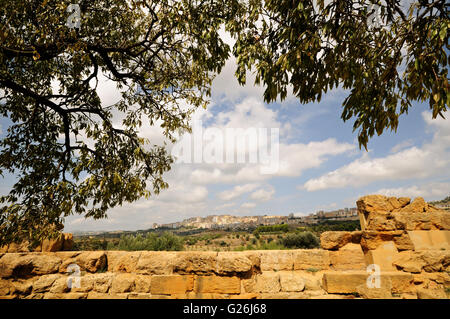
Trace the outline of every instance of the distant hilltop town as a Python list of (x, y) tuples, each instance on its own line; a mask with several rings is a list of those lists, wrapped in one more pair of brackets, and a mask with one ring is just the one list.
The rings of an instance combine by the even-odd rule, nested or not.
[(347, 220), (359, 220), (357, 208), (346, 208), (327, 212), (323, 211), (319, 211), (313, 214), (306, 216), (296, 216), (292, 213), (287, 216), (244, 216), (222, 215), (212, 215), (205, 217), (194, 217), (178, 222), (163, 224), (154, 223), (152, 229), (164, 228), (175, 229), (183, 227), (187, 227), (207, 229), (233, 228), (254, 227), (261, 225), (288, 224), (316, 224), (323, 221), (332, 220), (346, 221)]

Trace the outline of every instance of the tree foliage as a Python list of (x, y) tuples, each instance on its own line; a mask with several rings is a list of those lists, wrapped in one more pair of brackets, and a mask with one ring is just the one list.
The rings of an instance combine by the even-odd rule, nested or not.
[[(50, 229), (61, 229), (65, 217), (75, 213), (95, 218), (104, 218), (108, 209), (158, 192), (168, 186), (161, 175), (170, 169), (173, 160), (164, 147), (154, 145), (137, 135), (140, 125), (161, 125), (166, 137), (173, 140), (177, 130), (189, 130), (189, 115), (197, 107), (206, 105), (213, 76), (220, 71), (229, 55), (230, 47), (223, 42), (218, 33), (228, 11), (221, 2), (199, 1), (145, 1), (123, 0), (79, 1), (81, 15), (80, 28), (70, 28), (67, 24), (72, 12), (67, 12), (70, 0), (9, 0), (0, 2), (0, 115), (9, 119), (11, 123), (4, 138), (0, 142), (0, 174), (7, 172), (17, 177), (17, 181), (8, 195), (0, 197), (0, 242), (8, 242), (26, 237), (47, 237)], [(109, 79), (121, 93), (120, 100), (110, 105), (103, 104), (96, 87), (103, 76)]]
[(299, 233), (295, 233), (289, 234), (285, 237), (280, 240), (281, 244), (288, 248), (303, 248), (308, 249), (317, 248), (320, 246), (320, 242), (319, 238), (312, 233), (310, 232), (301, 232)]
[(160, 251), (180, 251), (184, 249), (183, 242), (183, 238), (180, 237), (168, 232), (159, 235), (152, 233), (148, 233), (145, 237), (141, 234), (135, 235), (137, 236), (129, 235), (121, 236), (120, 240), (116, 243), (112, 242), (108, 242), (107, 249), (110, 250), (114, 250), (137, 251), (141, 250)]
[(262, 83), (265, 87), (264, 99), (268, 102), (286, 98), (289, 86), (301, 103), (320, 101), (323, 94), (330, 90), (340, 87), (350, 92), (343, 102), (342, 120), (346, 121), (354, 118), (353, 129), (358, 131), (359, 145), (367, 148), (368, 139), (375, 134), (381, 135), (385, 129), (397, 130), (400, 114), (407, 113), (413, 101), (428, 101), (434, 119), (446, 111), (450, 100), (448, 77), (448, 32), (450, 25), (448, 1), (440, 0), (401, 1), (397, 0), (306, 0), (302, 1), (268, 0), (250, 0), (242, 13), (243, 19), (229, 23), (229, 29), (237, 40), (234, 50), (238, 63), (236, 74), (241, 83), (246, 83), (246, 71), (252, 69), (256, 72), (256, 84)]

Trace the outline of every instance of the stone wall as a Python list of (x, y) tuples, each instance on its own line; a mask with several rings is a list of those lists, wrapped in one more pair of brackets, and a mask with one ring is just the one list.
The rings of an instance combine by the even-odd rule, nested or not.
[(450, 283), (449, 212), (443, 213), (418, 199), (410, 203), (409, 199), (397, 199), (380, 196), (369, 196), (359, 199), (358, 206), (363, 230), (354, 232), (326, 232), (321, 235), (321, 249), (300, 250), (225, 252), (153, 252), (149, 251), (127, 252), (121, 251), (0, 253), (0, 298), (121, 298), (125, 299), (164, 298), (202, 299), (231, 298), (251, 299), (288, 298), (294, 299), (313, 298), (448, 298)]
[[(44, 239), (31, 251), (36, 252), (46, 252), (65, 251), (69, 251), (73, 249), (73, 234), (69, 233), (60, 233), (59, 237), (52, 239)], [(0, 246), (0, 253), (9, 253), (26, 252), (30, 252), (30, 245), (28, 241), (20, 243), (13, 243), (6, 245)]]

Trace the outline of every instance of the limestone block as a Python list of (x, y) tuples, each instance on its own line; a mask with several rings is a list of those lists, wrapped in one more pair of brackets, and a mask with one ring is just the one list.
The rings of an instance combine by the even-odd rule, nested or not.
[(402, 232), (400, 236), (394, 236), (393, 239), (394, 242), (396, 247), (399, 251), (410, 250), (414, 250), (414, 245), (407, 231), (402, 231)]
[(203, 252), (199, 251), (193, 252), (178, 252), (174, 261), (174, 268), (172, 272), (182, 274), (207, 274), (216, 271), (217, 252), (213, 252), (207, 251)]
[(150, 290), (152, 294), (158, 295), (184, 293), (193, 289), (194, 281), (194, 275), (156, 275), (152, 277), (151, 286)]
[[(89, 296), (88, 295), (87, 293), (50, 293), (50, 292), (44, 294), (43, 299), (85, 299)], [(98, 298), (96, 299), (101, 299), (99, 298)]]
[(51, 239), (44, 239), (42, 242), (41, 247), (41, 251), (44, 252), (54, 252), (62, 250), (64, 242), (64, 237), (61, 233), (61, 236), (57, 238)]
[(420, 250), (450, 250), (450, 231), (440, 230), (431, 230), (427, 231), (421, 230), (416, 230), (414, 231), (409, 231), (407, 232), (413, 246), (413, 249), (417, 251)]
[(438, 210), (423, 212), (415, 212), (405, 211), (400, 211), (391, 213), (397, 229), (412, 230), (450, 230), (450, 212), (442, 210)]
[(151, 277), (153, 276), (145, 275), (136, 275), (135, 280), (135, 289), (132, 291), (139, 293), (148, 293), (150, 292), (151, 282)]
[(404, 252), (399, 252), (399, 254), (395, 257), (393, 261), (393, 265), (394, 265), (406, 272), (416, 273), (420, 273), (425, 265), (425, 261), (421, 259), (418, 255), (411, 251), (402, 251)]
[(369, 250), (373, 250), (377, 248), (381, 245), (394, 240), (394, 237), (402, 234), (402, 231), (380, 231), (366, 230), (362, 232), (361, 245), (364, 251)]
[(342, 247), (347, 244), (352, 242), (352, 234), (351, 232), (343, 231), (326, 231), (321, 234), (320, 239), (321, 244), (321, 248), (328, 250), (336, 250)]
[(7, 253), (0, 258), (0, 278), (17, 277), (26, 277), (32, 275), (45, 275), (57, 272), (61, 263), (61, 259), (53, 255), (44, 255), (40, 253)]
[(217, 256), (217, 263), (216, 274), (230, 274), (245, 273), (250, 271), (254, 265), (251, 259), (247, 256), (246, 252), (219, 252)]
[(442, 271), (447, 270), (450, 264), (450, 251), (444, 250), (425, 250), (423, 251), (408, 251), (400, 252), (396, 258), (394, 259), (393, 264), (404, 271), (414, 273), (419, 273), (423, 270), (427, 272), (438, 272)]
[(135, 286), (135, 276), (134, 274), (122, 273), (118, 273), (120, 274), (116, 274), (113, 278), (112, 283), (110, 290), (111, 293), (119, 293), (132, 292)]
[(172, 274), (175, 260), (176, 256), (175, 252), (149, 251), (142, 251), (135, 267), (136, 273), (150, 275), (150, 274), (165, 275)]
[(330, 252), (326, 250), (318, 249), (304, 249), (302, 250), (292, 250), (292, 254), (294, 265), (293, 264), (294, 270), (312, 270), (310, 269), (319, 270), (325, 270), (330, 268)]
[(279, 274), (281, 289), (281, 291), (286, 292), (300, 292), (304, 290), (305, 288), (305, 283), (303, 278), (302, 275), (297, 272), (293, 271), (280, 271)]
[(397, 229), (397, 227), (395, 221), (389, 212), (381, 211), (377, 212), (371, 212), (367, 217), (367, 221), (365, 226), (365, 230), (386, 231), (393, 231)]
[(357, 207), (359, 212), (367, 213), (384, 211), (388, 212), (393, 210), (395, 208), (394, 207), (388, 197), (381, 195), (368, 195), (360, 198), (357, 202)]
[(421, 212), (419, 213), (426, 212), (428, 209), (428, 205), (422, 197), (417, 197), (408, 205), (405, 206), (398, 211), (403, 212)]
[(330, 257), (331, 269), (336, 270), (366, 270), (366, 265), (364, 255), (361, 246), (353, 243), (349, 243), (337, 251), (330, 251)]
[(231, 294), (235, 294), (240, 293), (241, 287), (241, 283), (239, 278), (235, 276), (231, 277), (219, 276), (211, 275), (213, 276), (198, 276), (195, 278), (194, 291), (196, 293), (208, 293)]
[(133, 252), (119, 251), (106, 251), (107, 261), (107, 267), (108, 271), (113, 272), (123, 272), (132, 273), (137, 272), (137, 265), (140, 258), (143, 252), (137, 251)]
[(245, 292), (252, 293), (272, 293), (279, 292), (281, 289), (280, 279), (279, 272), (271, 271), (267, 271), (257, 275), (250, 279), (246, 279), (242, 280), (242, 284)]
[(266, 250), (264, 251), (260, 251), (261, 264), (260, 267), (262, 271), (273, 271), (288, 270), (292, 270), (294, 264), (293, 255), (292, 251), (276, 251)]
[(322, 289), (322, 283), (323, 271), (317, 271), (312, 272), (308, 271), (296, 271), (295, 273), (299, 276), (301, 277), (305, 284), (305, 290), (310, 291), (321, 291)]
[(444, 289), (445, 288), (428, 289), (420, 287), (418, 288), (417, 289), (417, 293), (418, 299), (449, 299)]
[(62, 275), (58, 274), (48, 274), (50, 275), (45, 275), (41, 276), (36, 280), (33, 282), (32, 287), (32, 292), (35, 293), (39, 293), (48, 292), (54, 283), (57, 279), (61, 278)]
[(11, 288), (12, 285), (10, 280), (0, 279), (0, 296), (5, 296), (9, 294), (10, 294)]
[(92, 252), (82, 252), (78, 254), (73, 258), (69, 258), (64, 260), (61, 265), (58, 271), (65, 273), (67, 272), (67, 267), (72, 264), (79, 266), (81, 271), (86, 271), (92, 273), (94, 273), (101, 270), (105, 270), (107, 267), (107, 259), (106, 255), (104, 251), (94, 251)]
[(343, 294), (358, 293), (358, 287), (366, 284), (369, 274), (365, 271), (353, 271), (341, 272), (343, 271), (336, 272), (334, 271), (324, 272), (323, 279), (323, 287), (327, 293), (339, 293)]
[(365, 252), (366, 265), (374, 264), (379, 266), (382, 271), (392, 271), (397, 270), (393, 264), (394, 260), (398, 254), (398, 251), (394, 244), (394, 242), (390, 241), (383, 244), (379, 246), (374, 250), (369, 250)]
[[(18, 279), (11, 281), (11, 294), (18, 295), (21, 297), (30, 294), (32, 291), (32, 287), (34, 278), (28, 280), (26, 279)], [(54, 275), (50, 275), (48, 276), (52, 276)]]
[(367, 284), (373, 274), (365, 271), (351, 271), (343, 272), (344, 271), (335, 272), (329, 271), (324, 273), (323, 278), (323, 288), (329, 293), (358, 293), (364, 295), (369, 298), (383, 298), (383, 296), (391, 296), (392, 293), (401, 293), (414, 291), (414, 280), (413, 275), (397, 271), (392, 272), (382, 271), (379, 275), (379, 282), (374, 281), (373, 284)]

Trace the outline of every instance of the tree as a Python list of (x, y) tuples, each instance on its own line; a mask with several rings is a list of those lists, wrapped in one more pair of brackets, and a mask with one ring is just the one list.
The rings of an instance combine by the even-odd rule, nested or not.
[(229, 23), (228, 28), (237, 41), (233, 50), (238, 62), (237, 77), (243, 85), (246, 81), (246, 71), (253, 68), (256, 73), (255, 83), (265, 85), (264, 100), (268, 102), (286, 98), (289, 85), (301, 103), (320, 101), (323, 93), (340, 86), (350, 92), (343, 102), (342, 120), (346, 121), (354, 118), (354, 130), (359, 129), (358, 136), (359, 144), (367, 149), (368, 139), (376, 133), (380, 135), (386, 129), (397, 130), (400, 114), (407, 113), (412, 101), (428, 101), (434, 119), (446, 111), (450, 100), (448, 78), (448, 33), (450, 22), (448, 13), (449, 5), (445, 0), (420, 0), (407, 7), (401, 5), (401, 0), (332, 0), (328, 1), (320, 0), (291, 1), (277, 0), (250, 0), (238, 19)]
[(312, 233), (310, 232), (300, 232), (302, 233), (297, 233), (289, 234), (280, 241), (281, 244), (288, 248), (304, 248), (308, 249), (317, 248), (320, 246), (320, 242), (319, 238)]
[[(221, 1), (146, 1), (124, 0), (78, 1), (79, 5), (70, 5), (70, 0), (10, 0), (0, 2), (0, 114), (11, 122), (5, 137), (0, 142), (0, 175), (7, 171), (18, 178), (10, 193), (0, 198), (0, 242), (7, 243), (25, 238), (41, 238), (53, 235), (62, 228), (65, 217), (76, 213), (97, 219), (106, 217), (107, 209), (157, 193), (168, 186), (161, 175), (171, 167), (172, 159), (163, 147), (155, 146), (138, 135), (138, 129), (144, 123), (161, 126), (167, 138), (173, 141), (178, 130), (189, 130), (189, 116), (195, 108), (206, 105), (213, 76), (220, 71), (229, 55), (230, 49), (220, 38), (218, 30), (230, 13)], [(103, 105), (96, 88), (102, 75), (112, 81), (121, 92), (121, 99), (112, 105)]]

